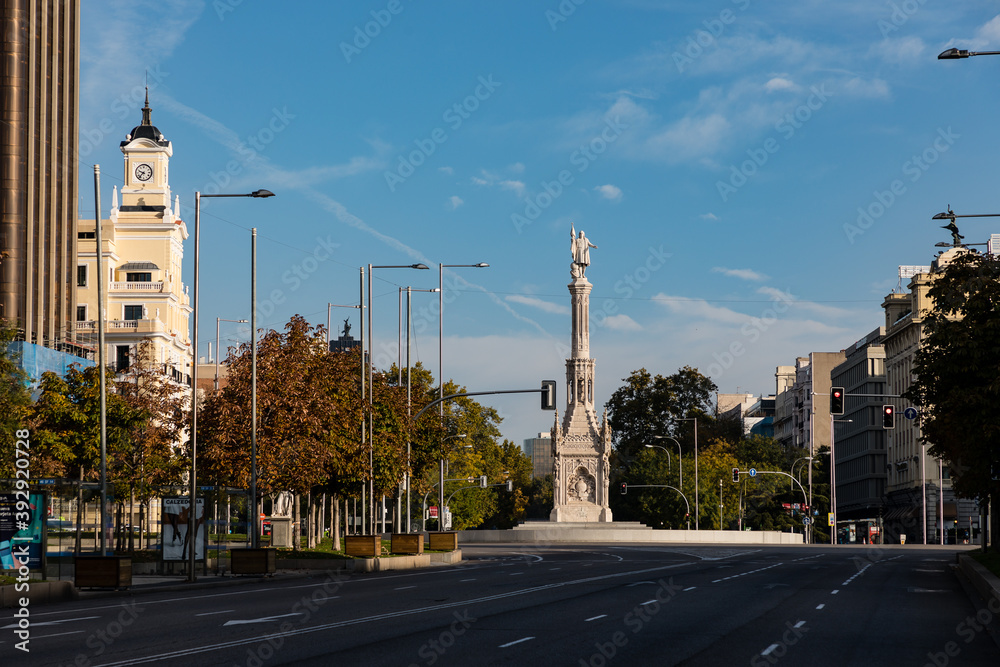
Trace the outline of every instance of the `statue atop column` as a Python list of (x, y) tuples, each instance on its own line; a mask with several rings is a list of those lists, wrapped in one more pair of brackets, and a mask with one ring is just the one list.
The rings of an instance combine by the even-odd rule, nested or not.
[(575, 225), (571, 225), (571, 252), (573, 259), (571, 266), (571, 275), (573, 278), (584, 277), (586, 268), (590, 263), (590, 256), (589, 249), (598, 247), (585, 237), (584, 231), (580, 230), (578, 237), (575, 231)]

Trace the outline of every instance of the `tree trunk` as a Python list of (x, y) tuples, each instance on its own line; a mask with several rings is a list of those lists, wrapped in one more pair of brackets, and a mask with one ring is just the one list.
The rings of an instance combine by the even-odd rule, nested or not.
[(301, 530), (300, 505), (300, 495), (297, 493), (293, 493), (293, 511), (292, 534), (293, 550), (298, 552), (301, 548), (300, 541)]
[(332, 548), (335, 552), (341, 548), (340, 531), (340, 506), (338, 494), (331, 494), (331, 501), (330, 531), (332, 543)]

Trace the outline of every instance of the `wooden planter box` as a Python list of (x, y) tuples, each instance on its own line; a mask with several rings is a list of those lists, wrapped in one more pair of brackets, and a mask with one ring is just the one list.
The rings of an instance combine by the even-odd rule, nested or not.
[(130, 588), (132, 584), (132, 563), (130, 557), (112, 556), (98, 556), (75, 556), (75, 587), (80, 588)]
[(242, 548), (229, 550), (231, 561), (230, 567), (232, 574), (273, 574), (276, 570), (276, 556), (277, 550), (273, 548)]
[(458, 536), (457, 532), (429, 532), (428, 549), (435, 551), (453, 551), (458, 549)]
[(391, 553), (396, 554), (422, 554), (424, 549), (424, 538), (423, 534), (394, 534), (391, 535)]
[(345, 554), (350, 556), (361, 557), (376, 557), (381, 555), (381, 538), (377, 535), (371, 536), (345, 536)]

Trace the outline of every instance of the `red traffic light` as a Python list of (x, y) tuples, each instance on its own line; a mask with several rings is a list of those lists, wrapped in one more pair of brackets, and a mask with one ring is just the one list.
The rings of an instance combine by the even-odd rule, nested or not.
[(844, 404), (845, 393), (843, 387), (832, 387), (830, 397), (830, 412), (834, 415), (843, 415), (845, 411)]
[(892, 405), (884, 405), (882, 409), (882, 424), (884, 429), (894, 429), (895, 425), (895, 407)]

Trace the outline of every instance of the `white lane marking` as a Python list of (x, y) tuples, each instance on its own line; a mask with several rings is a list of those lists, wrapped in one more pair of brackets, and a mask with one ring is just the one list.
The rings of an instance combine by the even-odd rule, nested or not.
[(836, 589), (832, 590), (831, 594), (835, 595), (839, 593), (839, 589)]
[(414, 585), (410, 585), (408, 586), (404, 586), (393, 589), (397, 591), (411, 589), (417, 587)]
[(945, 570), (935, 569), (920, 569), (918, 568), (913, 570), (914, 572), (929, 573), (941, 573), (945, 572)]
[(467, 582), (476, 581), (476, 579), (474, 578), (467, 578), (469, 579), (464, 579), (460, 580), (460, 584), (462, 582)]
[(518, 576), (524, 574), (523, 572), (515, 572), (513, 573), (512, 573), (508, 576)]
[(601, 619), (607, 617), (607, 615), (606, 614), (602, 614), (600, 615), (585, 619), (585, 622), (589, 622)]
[(868, 563), (862, 568), (857, 572), (842, 583), (842, 586), (845, 586), (849, 584), (856, 578), (864, 573), (873, 563)]
[(652, 599), (642, 603), (641, 602), (640, 606), (650, 605), (649, 604), (655, 603), (658, 601), (656, 599)]
[(684, 592), (688, 591), (693, 590), (697, 587), (694, 586), (693, 586), (682, 589)]
[(712, 583), (716, 583), (729, 580), (774, 568), (782, 565), (785, 563), (776, 563), (776, 564), (750, 571), (746, 572), (715, 580), (712, 581)]
[(825, 606), (825, 604), (820, 603), (816, 608), (816, 610), (822, 610)]
[(499, 648), (506, 648), (517, 644), (535, 639), (535, 637), (525, 637), (520, 639), (500, 645)]
[(232, 620), (225, 623), (223, 627), (234, 625), (252, 624), (255, 623), (267, 622), (283, 618), (302, 615), (301, 611), (296, 613), (291, 613), (280, 615), (250, 619)]
[(804, 621), (799, 621), (792, 627), (797, 628), (799, 628), (805, 625), (807, 623)]
[(561, 570), (560, 566), (555, 568), (550, 568), (550, 571), (556, 571)]
[(779, 647), (779, 645), (775, 643), (766, 648), (765, 650), (761, 652), (761, 655), (766, 656)]
[[(100, 616), (90, 616), (88, 617), (81, 617), (68, 619), (40, 622), (32, 622), (30, 627), (54, 626), (70, 622), (95, 619), (100, 618)], [(19, 624), (16, 623), (4, 626), (0, 629), (7, 629), (18, 628)]]
[[(633, 571), (613, 573), (542, 585), (493, 595), (423, 607), (379, 614), (365, 617), (294, 629), (284, 632), (277, 632), (266, 635), (265, 639), (274, 639), (301, 635), (378, 621), (476, 604), (570, 586), (585, 584), (627, 576), (634, 576), (684, 567), (693, 564), (685, 562)], [(247, 638), (188, 648), (171, 652), (133, 658), (111, 663), (106, 663), (101, 667), (119, 667), (163, 661), (261, 642), (261, 636)]]
[(198, 617), (220, 614), (229, 613), (235, 611), (231, 609), (229, 610), (224, 610), (197, 614), (194, 616)]

